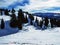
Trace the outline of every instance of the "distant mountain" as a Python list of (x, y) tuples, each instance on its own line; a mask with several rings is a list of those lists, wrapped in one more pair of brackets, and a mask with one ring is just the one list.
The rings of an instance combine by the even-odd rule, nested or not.
[(41, 17), (45, 17), (52, 18), (60, 19), (60, 13), (34, 13), (33, 15)]

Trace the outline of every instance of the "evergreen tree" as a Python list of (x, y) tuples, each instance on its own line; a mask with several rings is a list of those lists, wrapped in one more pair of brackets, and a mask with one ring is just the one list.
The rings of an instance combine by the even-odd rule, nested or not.
[(37, 25), (39, 25), (37, 17), (36, 16), (36, 20), (35, 21)]
[(34, 16), (31, 14), (29, 14), (29, 16), (30, 20), (34, 20)]
[(43, 25), (43, 19), (42, 21), (41, 19), (39, 27), (40, 25), (41, 29)]
[(22, 29), (22, 25), (24, 22), (24, 15), (21, 9), (19, 9), (18, 14), (18, 27), (20, 31)]
[(24, 23), (28, 23), (27, 14), (24, 18)]
[(17, 27), (17, 19), (15, 14), (14, 13), (11, 15), (10, 26), (10, 27), (15, 28)]
[(53, 26), (56, 27), (57, 26), (57, 22), (55, 18), (51, 18), (53, 19)]
[(21, 22), (24, 23), (24, 15), (22, 10), (20, 9), (19, 8), (18, 15), (18, 20), (19, 20), (23, 21)]
[(42, 17), (42, 21), (41, 19), (39, 23), (40, 28), (42, 28), (44, 20)]
[(29, 15), (28, 11), (27, 13), (26, 11), (25, 13)]
[(4, 29), (5, 25), (3, 18), (1, 21), (1, 29)]
[(5, 15), (9, 15), (9, 10), (7, 9), (5, 9), (4, 12)]
[(53, 24), (54, 19), (52, 18), (50, 18), (51, 29), (52, 28), (54, 27), (54, 22)]
[(39, 22), (36, 16), (36, 19), (34, 23), (34, 26), (39, 26)]
[(45, 22), (44, 24), (47, 28), (48, 26), (48, 22), (49, 24), (48, 17), (45, 17), (44, 20)]
[(3, 13), (3, 11), (2, 13), (3, 9), (0, 9), (0, 15), (4, 14)]
[(1, 14), (1, 8), (0, 10), (0, 16)]
[(33, 25), (33, 22), (34, 18), (32, 14), (29, 14), (30, 22), (31, 25)]
[(28, 23), (28, 19), (26, 14), (25, 20), (26, 18), (26, 23)]
[(60, 20), (57, 20), (56, 24), (58, 28), (59, 26), (60, 28)]
[(15, 13), (15, 11), (13, 7), (11, 13)]
[(60, 21), (55, 19), (56, 18), (51, 18), (50, 20), (51, 28), (55, 27), (56, 26), (60, 25)]
[(0, 20), (0, 30), (1, 28), (1, 18)]

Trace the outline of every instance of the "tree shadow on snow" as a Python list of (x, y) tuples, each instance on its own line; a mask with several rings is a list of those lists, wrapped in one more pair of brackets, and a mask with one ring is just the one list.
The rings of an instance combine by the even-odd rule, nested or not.
[(6, 21), (5, 24), (5, 28), (4, 29), (0, 29), (0, 37), (10, 35), (18, 32), (19, 31), (18, 28), (11, 28), (9, 25), (9, 21)]

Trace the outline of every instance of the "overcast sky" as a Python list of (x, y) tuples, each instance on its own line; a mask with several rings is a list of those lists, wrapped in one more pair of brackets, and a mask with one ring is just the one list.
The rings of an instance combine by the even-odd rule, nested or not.
[(30, 13), (41, 12), (60, 12), (60, 0), (0, 0), (0, 8), (4, 7), (5, 8), (11, 8), (20, 9), (20, 8), (24, 10), (25, 11), (32, 12)]

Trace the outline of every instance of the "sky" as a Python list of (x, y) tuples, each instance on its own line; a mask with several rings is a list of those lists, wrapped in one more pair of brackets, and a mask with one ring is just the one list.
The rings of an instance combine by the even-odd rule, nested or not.
[(60, 13), (60, 0), (0, 0), (0, 8), (6, 8), (11, 9), (12, 8), (17, 9), (15, 10), (22, 9), (23, 11), (27, 11), (31, 13), (44, 12), (51, 12)]

